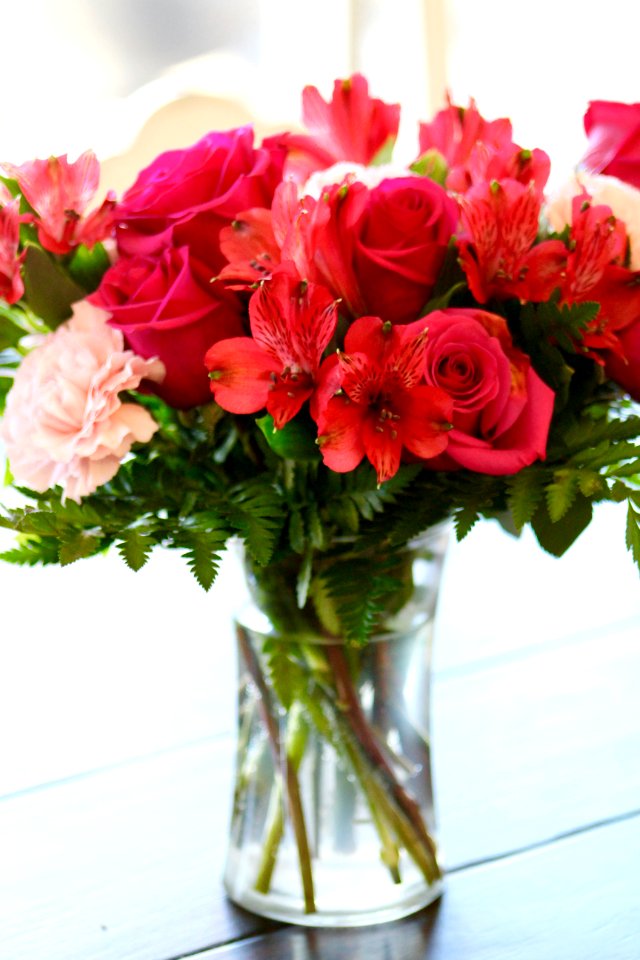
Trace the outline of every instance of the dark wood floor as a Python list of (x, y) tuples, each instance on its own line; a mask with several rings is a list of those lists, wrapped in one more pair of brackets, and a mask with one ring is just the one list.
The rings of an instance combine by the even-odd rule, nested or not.
[(49, 572), (0, 568), (4, 617), (0, 645), (0, 960), (266, 960), (640, 960), (640, 580), (624, 550), (622, 514), (605, 508), (595, 525), (561, 562), (547, 557), (526, 537), (517, 543), (488, 523), (450, 551), (439, 614), (435, 659), (433, 734), (438, 813), (447, 869), (446, 892), (438, 904), (402, 922), (348, 931), (313, 931), (261, 921), (228, 903), (221, 888), (232, 767), (234, 654), (228, 624), (236, 580), (231, 563), (211, 596), (202, 595), (177, 557), (160, 554), (137, 576), (126, 570), (115, 556)]

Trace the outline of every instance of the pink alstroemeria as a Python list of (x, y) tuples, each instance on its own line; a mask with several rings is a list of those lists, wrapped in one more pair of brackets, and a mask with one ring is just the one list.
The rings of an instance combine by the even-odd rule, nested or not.
[(55, 254), (65, 254), (81, 243), (90, 247), (105, 238), (111, 230), (115, 205), (115, 193), (109, 192), (101, 207), (87, 214), (87, 208), (98, 189), (100, 172), (98, 158), (90, 151), (86, 151), (75, 162), (69, 162), (66, 155), (46, 159), (29, 161), (19, 166), (6, 163), (1, 164), (9, 176), (16, 180), (21, 192), (36, 214), (29, 217), (37, 227), (39, 240), (44, 248)]
[(0, 207), (0, 297), (8, 304), (16, 303), (22, 297), (24, 290), (20, 269), (25, 253), (18, 254), (19, 242), (19, 199), (12, 200), (9, 196), (9, 201)]
[(494, 180), (512, 179), (524, 184), (534, 183), (537, 191), (541, 194), (550, 172), (550, 159), (542, 149), (524, 150), (512, 140), (512, 125), (507, 118), (488, 121), (481, 116), (473, 99), (466, 109), (455, 105), (448, 99), (446, 108), (438, 112), (432, 121), (420, 125), (420, 152), (437, 151), (447, 164), (446, 187), (452, 191), (464, 195), (473, 185)]
[(535, 245), (538, 232), (541, 200), (533, 183), (525, 185), (514, 180), (506, 180), (501, 182), (495, 181), (474, 187), (460, 200), (461, 214), (464, 231), (458, 241), (460, 260), (472, 292), (478, 303), (485, 303), (493, 297), (502, 298), (517, 297), (523, 300), (541, 301), (547, 299), (559, 284), (566, 261), (567, 249), (560, 240), (549, 240)]
[(478, 144), (484, 144), (489, 151), (493, 152), (512, 142), (512, 128), (509, 119), (488, 121), (481, 116), (473, 99), (466, 108), (455, 105), (448, 96), (446, 107), (438, 112), (430, 123), (420, 123), (419, 142), (421, 154), (434, 150), (442, 156), (447, 164), (448, 172), (446, 184), (449, 188), (463, 193), (471, 184), (467, 174), (467, 169), (472, 153)]
[(300, 280), (288, 263), (281, 268), (253, 294), (249, 304), (249, 313), (252, 336), (231, 338), (219, 341), (206, 354), (205, 363), (210, 372), (212, 392), (217, 403), (227, 411), (240, 414), (254, 413), (264, 408), (272, 415), (276, 429), (280, 429), (298, 413), (304, 403), (313, 394), (322, 356), (334, 333), (337, 321), (336, 302), (329, 292), (321, 286)]
[(427, 317), (407, 325), (393, 325), (377, 317), (368, 316), (357, 319), (348, 331), (345, 340), (345, 351), (325, 360), (321, 373), (321, 384), (312, 404), (312, 414), (317, 423), (320, 449), (326, 466), (337, 472), (348, 472), (356, 468), (365, 455), (376, 471), (378, 482), (382, 483), (396, 474), (405, 450), (415, 457), (428, 459), (442, 453), (447, 446), (454, 404), (446, 392), (424, 382), (426, 327)]
[(335, 81), (332, 99), (326, 102), (315, 86), (307, 86), (303, 92), (303, 121), (310, 134), (282, 134), (268, 139), (264, 145), (282, 144), (288, 152), (285, 167), (285, 175), (303, 183), (313, 171), (327, 168), (339, 161), (348, 160), (367, 165), (371, 163), (378, 154), (391, 152), (398, 131), (400, 116), (400, 105), (386, 103), (369, 95), (367, 80), (361, 74), (354, 74), (350, 78)]

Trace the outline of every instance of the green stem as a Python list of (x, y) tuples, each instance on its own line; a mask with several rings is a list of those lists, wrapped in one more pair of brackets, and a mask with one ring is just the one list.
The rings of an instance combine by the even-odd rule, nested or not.
[[(332, 670), (343, 715), (368, 761), (394, 799), (398, 809), (397, 825), (406, 841), (408, 826), (419, 841), (420, 850), (425, 851), (429, 862), (428, 871), (432, 880), (441, 875), (437, 862), (435, 845), (424, 824), (419, 806), (401, 786), (374, 736), (356, 695), (343, 647), (337, 644), (324, 647)], [(419, 854), (421, 861), (425, 859)]]
[(286, 752), (282, 752), (278, 726), (273, 708), (271, 695), (247, 632), (242, 626), (238, 624), (237, 631), (239, 645), (245, 664), (260, 694), (259, 703), (272, 751), (276, 768), (280, 768), (282, 777), (284, 781), (291, 820), (297, 847), (305, 908), (305, 913), (316, 913), (313, 879), (310, 852), (297, 774), (293, 764)]
[[(280, 844), (284, 831), (284, 814), (282, 792), (282, 780), (278, 779), (274, 793), (268, 819), (268, 826), (255, 885), (257, 891), (266, 894), (269, 890)], [(300, 704), (294, 704), (290, 710), (287, 731), (286, 754), (296, 776), (303, 757), (308, 737), (308, 726), (303, 717)], [(305, 890), (309, 885), (310, 881), (308, 877), (306, 883)]]

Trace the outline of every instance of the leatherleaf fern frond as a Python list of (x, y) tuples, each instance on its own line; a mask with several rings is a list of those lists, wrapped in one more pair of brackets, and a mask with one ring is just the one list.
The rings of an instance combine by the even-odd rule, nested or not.
[(334, 610), (342, 629), (344, 639), (349, 643), (363, 644), (368, 640), (375, 626), (377, 617), (384, 610), (387, 601), (395, 595), (402, 582), (393, 575), (394, 557), (388, 554), (369, 556), (349, 556), (336, 560), (326, 567), (322, 575), (323, 587), (332, 602)]

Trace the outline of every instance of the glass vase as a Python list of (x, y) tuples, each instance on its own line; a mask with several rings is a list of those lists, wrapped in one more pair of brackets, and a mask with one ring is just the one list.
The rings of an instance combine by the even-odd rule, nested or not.
[(345, 927), (395, 920), (426, 906), (441, 893), (442, 875), (437, 853), (429, 740), (430, 668), (433, 622), (447, 535), (446, 528), (438, 527), (401, 550), (398, 597), (377, 619), (377, 632), (364, 644), (347, 643), (298, 610), (283, 618), (283, 599), (292, 571), (272, 569), (261, 580), (252, 575), (253, 602), (236, 618), (239, 672), (238, 742), (231, 828), (224, 882), (230, 899), (252, 912), (282, 921), (316, 926)]

